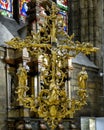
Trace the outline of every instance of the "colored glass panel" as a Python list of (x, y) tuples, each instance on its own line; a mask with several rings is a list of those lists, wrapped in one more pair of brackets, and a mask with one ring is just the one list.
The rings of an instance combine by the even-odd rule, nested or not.
[(68, 9), (68, 1), (66, 0), (58, 0), (56, 1), (58, 6), (63, 9), (66, 10)]
[(30, 0), (20, 0), (20, 15), (26, 16), (26, 13), (28, 9), (27, 4)]
[(12, 12), (12, 0), (0, 0), (0, 9), (5, 10), (7, 11)]
[(68, 19), (67, 12), (62, 10), (61, 10), (58, 15), (58, 17), (62, 18), (62, 26), (65, 32), (66, 31), (67, 33), (68, 27)]

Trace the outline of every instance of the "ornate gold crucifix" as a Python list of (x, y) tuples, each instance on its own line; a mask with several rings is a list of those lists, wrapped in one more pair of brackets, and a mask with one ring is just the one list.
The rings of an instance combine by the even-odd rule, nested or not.
[(74, 36), (74, 35), (69, 36), (66, 32), (63, 31), (63, 27), (61, 23), (62, 23), (62, 19), (59, 17), (57, 17), (59, 10), (53, 1), (51, 9), (47, 10), (49, 11), (50, 15), (46, 15), (45, 18), (44, 25), (40, 28), (39, 32), (35, 33), (33, 33), (33, 31), (31, 36), (27, 36), (25, 39), (21, 39), (17, 37), (12, 39), (6, 43), (11, 46), (11, 47), (19, 50), (23, 50), (25, 47), (32, 58), (37, 56), (37, 58), (42, 55), (42, 67), (44, 68), (41, 73), (42, 78), (44, 86), (42, 86), (42, 88), (37, 97), (36, 99), (34, 95), (26, 95), (26, 93), (29, 89), (26, 83), (27, 78), (27, 74), (26, 70), (21, 64), (17, 73), (18, 79), (19, 81), (16, 93), (18, 94), (18, 100), (20, 104), (28, 108), (30, 108), (30, 110), (38, 113), (39, 117), (43, 118), (48, 124), (51, 128), (52, 130), (56, 129), (55, 128), (61, 120), (67, 116), (69, 116), (69, 117), (74, 114), (76, 110), (81, 110), (82, 106), (86, 104), (86, 96), (87, 98), (86, 89), (86, 81), (88, 77), (88, 76), (84, 68), (83, 69), (79, 76), (79, 88), (78, 92), (79, 100), (77, 99), (69, 99), (67, 96), (65, 89), (65, 80), (64, 80), (67, 76), (68, 68), (65, 68), (65, 63), (67, 63), (68, 59), (69, 59), (76, 56), (77, 54), (81, 52), (85, 54), (89, 54), (98, 50), (99, 49), (95, 47), (94, 48), (92, 44), (88, 43), (82, 43), (73, 40)]

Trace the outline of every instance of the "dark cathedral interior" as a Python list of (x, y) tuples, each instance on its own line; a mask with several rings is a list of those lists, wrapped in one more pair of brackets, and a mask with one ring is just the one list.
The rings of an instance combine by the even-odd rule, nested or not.
[(0, 105), (0, 130), (104, 130), (104, 44), (104, 0), (31, 0), (0, 0)]

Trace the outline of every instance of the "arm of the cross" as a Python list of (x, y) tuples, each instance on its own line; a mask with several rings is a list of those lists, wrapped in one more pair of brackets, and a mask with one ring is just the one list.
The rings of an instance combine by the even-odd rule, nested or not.
[(22, 40), (18, 37), (16, 37), (7, 42), (4, 43), (8, 44), (11, 48), (22, 50), (26, 45), (25, 45), (23, 40)]
[(95, 47), (92, 46), (94, 45), (88, 45), (87, 43), (83, 44), (79, 43), (80, 44), (75, 44), (73, 41), (73, 44), (67, 45), (60, 45), (58, 46), (60, 50), (66, 50), (66, 53), (69, 53), (69, 56), (71, 53), (72, 56), (76, 56), (77, 54), (81, 52), (85, 54), (92, 54), (90, 53), (95, 52), (99, 50), (99, 48)]
[(16, 37), (7, 42), (4, 43), (8, 44), (11, 48), (22, 50), (24, 48), (38, 48), (36, 49), (41, 48), (45, 48), (43, 49), (48, 48), (48, 50), (51, 46), (51, 44), (40, 44), (36, 43), (34, 39), (33, 38), (31, 39), (30, 37), (23, 39), (25, 40), (18, 38), (20, 37)]

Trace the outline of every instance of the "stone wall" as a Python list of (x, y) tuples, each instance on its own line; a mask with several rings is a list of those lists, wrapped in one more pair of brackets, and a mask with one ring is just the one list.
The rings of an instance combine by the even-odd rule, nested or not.
[(0, 47), (0, 130), (5, 130), (6, 128), (5, 124), (7, 123), (5, 122), (7, 117), (7, 93), (6, 88), (7, 90), (6, 85), (6, 72), (5, 68), (6, 66), (4, 62), (3, 63), (3, 59), (5, 54), (5, 49)]
[[(100, 50), (104, 49), (102, 48), (103, 44), (103, 20), (104, 22), (103, 17), (103, 0), (98, 0), (100, 1), (94, 0), (89, 0), (91, 1), (87, 0), (86, 1), (84, 0), (80, 0), (80, 11), (81, 21), (80, 19), (81, 23), (80, 25), (81, 31), (81, 39), (82, 43), (84, 41), (93, 43), (93, 45), (99, 48), (100, 48)], [(102, 51), (98, 51), (96, 54), (90, 55), (90, 59), (95, 62), (96, 65), (99, 66), (100, 69), (102, 69), (102, 61), (103, 63)]]
[(80, 19), (81, 21), (80, 16), (80, 4), (78, 0), (71, 0), (71, 3), (69, 0), (69, 4), (71, 4), (71, 5), (70, 9), (71, 7), (69, 14), (70, 14), (69, 17), (69, 22), (72, 22), (70, 23), (69, 24), (69, 34), (75, 33), (73, 34), (75, 34), (75, 38), (73, 39), (81, 41), (80, 40)]
[[(104, 1), (102, 0), (80, 0), (80, 4), (81, 26), (81, 41), (87, 41), (92, 42), (94, 46), (98, 47), (100, 50), (95, 54), (89, 56), (90, 60), (94, 62), (99, 68), (99, 72), (100, 72), (104, 73), (104, 10), (103, 12), (104, 8)], [(98, 96), (99, 107), (102, 106), (101, 110), (100, 111), (100, 115), (103, 116), (104, 114), (104, 103), (103, 105), (104, 99), (104, 76), (103, 74), (101, 78), (100, 76), (100, 81), (99, 88), (100, 92), (96, 90), (95, 89), (96, 93), (95, 93), (94, 97), (96, 96)], [(97, 92), (99, 94), (97, 95), (96, 94)], [(98, 82), (99, 84), (99, 81)]]

